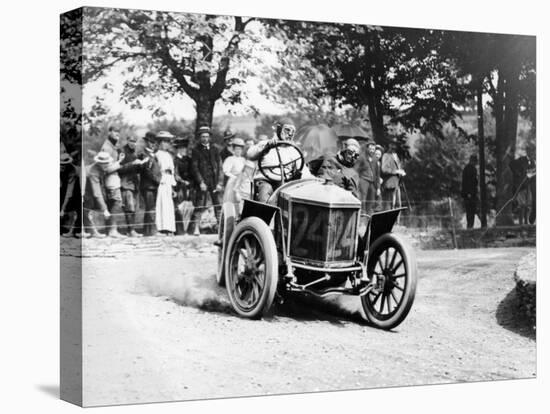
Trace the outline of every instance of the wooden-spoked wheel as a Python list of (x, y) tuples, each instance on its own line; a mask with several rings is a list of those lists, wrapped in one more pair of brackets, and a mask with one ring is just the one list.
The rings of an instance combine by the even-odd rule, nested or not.
[(252, 319), (260, 318), (270, 309), (276, 292), (278, 277), (278, 259), (275, 241), (269, 226), (262, 220), (256, 217), (249, 217), (240, 222), (235, 228), (230, 240), (228, 254), (226, 258), (225, 279), (229, 298), (233, 308), (239, 315)]
[(413, 303), (416, 290), (417, 278), (417, 267), (415, 254), (411, 247), (403, 240), (391, 233), (387, 233), (379, 237), (370, 248), (367, 266), (367, 271), (371, 280), (376, 279), (375, 288), (361, 297), (362, 307), (367, 320), (377, 327), (383, 329), (392, 329), (399, 325), (406, 317), (410, 310)]
[(227, 254), (229, 242), (231, 236), (235, 225), (236, 215), (234, 203), (227, 202), (222, 205), (222, 209), (218, 231), (218, 242), (220, 243), (218, 246), (218, 264), (216, 276), (216, 281), (219, 286), (225, 286), (225, 262)]

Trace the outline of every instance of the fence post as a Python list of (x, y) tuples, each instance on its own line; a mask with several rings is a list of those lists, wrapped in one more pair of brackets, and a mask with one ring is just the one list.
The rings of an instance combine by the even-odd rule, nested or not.
[(451, 225), (452, 237), (454, 249), (457, 249), (457, 243), (455, 227), (454, 219), (454, 215), (452, 206), (452, 202), (451, 197), (448, 197), (448, 201), (449, 205), (451, 220)]

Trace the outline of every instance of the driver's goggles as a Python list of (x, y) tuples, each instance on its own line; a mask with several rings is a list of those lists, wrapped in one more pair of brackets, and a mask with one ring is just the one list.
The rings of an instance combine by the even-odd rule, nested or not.
[(282, 127), (281, 131), (281, 135), (286, 137), (287, 138), (292, 138), (294, 135), (296, 131), (295, 127), (293, 126), (286, 126), (286, 125)]

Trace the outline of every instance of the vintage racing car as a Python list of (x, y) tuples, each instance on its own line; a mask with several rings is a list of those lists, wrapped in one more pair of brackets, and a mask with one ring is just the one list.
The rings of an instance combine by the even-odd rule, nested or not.
[(301, 150), (291, 142), (279, 141), (274, 148), (287, 147), (293, 149), (296, 155), (291, 162), (283, 165), (280, 159), (278, 165), (266, 165), (262, 154), (258, 160), (258, 169), (265, 176), (279, 176), (282, 184), (274, 192), (266, 204), (249, 199), (245, 200), (241, 210), (232, 203), (224, 202), (220, 220), (217, 283), (226, 287), (232, 307), (239, 315), (249, 318), (261, 318), (271, 307), (276, 296), (283, 298), (286, 292), (303, 292), (321, 297), (333, 294), (356, 295), (360, 300), (365, 318), (377, 328), (392, 329), (405, 319), (414, 301), (417, 279), (417, 266), (414, 252), (407, 243), (391, 231), (402, 209), (379, 212), (362, 220), (361, 202), (349, 192), (335, 185), (329, 180), (316, 178), (296, 179), (295, 174), (302, 169), (305, 161)]

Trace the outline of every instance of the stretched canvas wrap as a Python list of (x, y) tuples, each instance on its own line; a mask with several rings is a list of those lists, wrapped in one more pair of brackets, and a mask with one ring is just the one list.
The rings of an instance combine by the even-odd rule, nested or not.
[(60, 227), (61, 277), (61, 399), (83, 406), (95, 406), (525, 378), (536, 378), (536, 44), (534, 36), (388, 27), (371, 25), (85, 7), (60, 15), (61, 74)]

